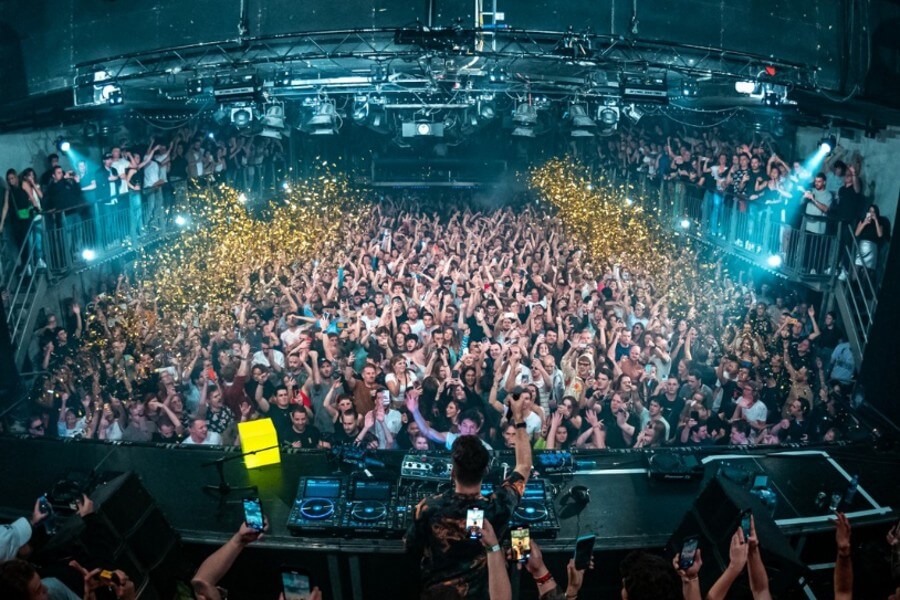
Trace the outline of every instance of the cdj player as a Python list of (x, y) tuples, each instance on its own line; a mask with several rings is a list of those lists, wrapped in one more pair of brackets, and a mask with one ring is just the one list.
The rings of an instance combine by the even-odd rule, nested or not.
[(406, 510), (405, 506), (395, 501), (395, 486), (393, 482), (365, 479), (354, 479), (351, 483), (348, 497), (345, 503), (340, 528), (344, 535), (371, 537), (401, 537), (405, 531), (402, 527)]
[[(529, 527), (531, 536), (539, 539), (556, 538), (560, 528), (558, 518), (553, 507), (552, 495), (548, 491), (544, 480), (532, 479), (526, 484), (524, 495), (514, 511), (509, 524), (514, 527), (522, 526)], [(450, 491), (454, 488), (449, 481), (441, 482), (430, 480), (401, 480), (398, 502), (398, 515), (404, 505), (406, 518), (404, 529), (412, 523), (418, 503), (425, 498)], [(495, 485), (484, 481), (481, 488), (481, 495), (487, 497), (494, 493)]]
[[(536, 479), (530, 479), (526, 484), (523, 496), (513, 512), (510, 522), (511, 527), (528, 527), (531, 536), (539, 539), (556, 538), (560, 528), (559, 521), (553, 506), (553, 499), (547, 488), (544, 480)], [(486, 494), (485, 483), (482, 487), (482, 494)]]
[(395, 484), (388, 481), (354, 478), (347, 481), (340, 477), (312, 477), (301, 478), (298, 488), (297, 497), (292, 508), (287, 527), (294, 536), (315, 537), (377, 537), (400, 538), (405, 531), (402, 527), (405, 523), (405, 505), (397, 503)]
[(287, 526), (291, 533), (298, 536), (303, 535), (338, 535), (340, 531), (341, 518), (343, 511), (343, 500), (345, 493), (342, 477), (310, 477), (300, 479), (298, 486), (298, 492), (290, 513)]

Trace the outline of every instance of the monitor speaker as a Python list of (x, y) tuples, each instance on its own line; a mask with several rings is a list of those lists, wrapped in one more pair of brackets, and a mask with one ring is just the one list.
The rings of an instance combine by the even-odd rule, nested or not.
[[(731, 539), (739, 526), (741, 512), (748, 508), (752, 510), (756, 532), (760, 543), (760, 551), (770, 582), (770, 587), (773, 597), (785, 597), (801, 590), (807, 577), (807, 569), (769, 514), (765, 505), (741, 486), (717, 474), (708, 483), (700, 493), (689, 511), (669, 541), (668, 548), (672, 555), (678, 552), (684, 539), (693, 536), (698, 536), (703, 564), (700, 575), (702, 589), (709, 589), (728, 566)], [(749, 584), (745, 574), (733, 584), (729, 598), (750, 598)]]
[(135, 473), (129, 472), (117, 476), (99, 485), (89, 494), (95, 505), (95, 513), (84, 520), (86, 527), (81, 536), (81, 543), (90, 556), (124, 571), (134, 582), (141, 599), (173, 598), (177, 579), (182, 575), (180, 571), (181, 538), (171, 526)]

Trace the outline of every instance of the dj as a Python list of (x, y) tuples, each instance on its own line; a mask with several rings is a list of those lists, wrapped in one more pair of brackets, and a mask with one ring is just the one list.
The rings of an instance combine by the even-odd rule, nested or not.
[(424, 499), (417, 507), (414, 522), (407, 533), (406, 544), (410, 552), (421, 557), (421, 567), (425, 594), (430, 596), (487, 599), (489, 590), (486, 552), (501, 552), (499, 545), (485, 549), (477, 538), (473, 539), (466, 527), (467, 513), (472, 507), (484, 510), (484, 518), (496, 529), (498, 539), (502, 538), (514, 509), (521, 498), (532, 466), (530, 441), (525, 428), (522, 398), (513, 399), (510, 394), (509, 403), (516, 429), (515, 449), (516, 457), (515, 471), (489, 497), (481, 496), (481, 483), (489, 463), (489, 454), (476, 435), (460, 435), (452, 444), (452, 476), (455, 490)]

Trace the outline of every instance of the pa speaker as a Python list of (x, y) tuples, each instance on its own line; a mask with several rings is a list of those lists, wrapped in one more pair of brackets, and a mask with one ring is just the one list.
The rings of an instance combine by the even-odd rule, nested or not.
[[(684, 539), (693, 536), (698, 536), (703, 564), (699, 575), (702, 589), (709, 589), (729, 565), (730, 540), (740, 525), (740, 513), (747, 508), (752, 511), (761, 554), (770, 582), (770, 589), (774, 597), (786, 596), (800, 590), (807, 575), (807, 569), (771, 517), (762, 502), (742, 487), (718, 475), (711, 479), (698, 496), (693, 505), (669, 541), (668, 548), (672, 555), (678, 552)], [(751, 598), (747, 575), (742, 575), (732, 586), (729, 598)]]
[(95, 505), (95, 512), (85, 519), (86, 528), (81, 537), (81, 542), (90, 555), (126, 572), (134, 582), (142, 599), (170, 598), (174, 595), (176, 582), (180, 575), (180, 538), (134, 473), (129, 472), (119, 475), (96, 487), (90, 496)]

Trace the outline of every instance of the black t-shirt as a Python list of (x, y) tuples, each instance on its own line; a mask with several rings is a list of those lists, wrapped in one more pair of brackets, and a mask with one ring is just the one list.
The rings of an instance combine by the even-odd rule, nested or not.
[(634, 432), (631, 437), (631, 443), (626, 442), (622, 431), (615, 417), (607, 404), (600, 413), (599, 418), (602, 420), (606, 430), (606, 442), (607, 448), (616, 449), (630, 448), (637, 439), (640, 428), (640, 419), (635, 415), (629, 414), (626, 423), (634, 428)]
[(680, 422), (680, 417), (685, 405), (684, 401), (678, 395), (674, 401), (669, 401), (665, 394), (662, 394), (654, 397), (659, 401), (662, 411), (662, 415), (669, 425), (670, 437), (675, 434)]
[(307, 425), (303, 433), (299, 433), (292, 426), (287, 429), (281, 437), (281, 443), (287, 445), (292, 445), (296, 442), (299, 442), (299, 448), (310, 449), (317, 448), (321, 438), (319, 430), (314, 425)]
[(486, 337), (486, 333), (482, 326), (479, 324), (474, 316), (467, 318), (465, 322), (469, 326), (470, 330), (470, 340), (482, 340)]
[(865, 200), (863, 195), (856, 192), (853, 186), (842, 186), (838, 191), (838, 204), (834, 211), (834, 215), (837, 219), (854, 227), (858, 222), (864, 218), (866, 209)]
[(270, 402), (269, 407), (269, 411), (264, 415), (272, 419), (273, 424), (280, 441), (288, 428), (292, 428), (292, 422), (290, 417), (290, 413), (292, 409), (290, 405), (286, 408), (282, 408)]

